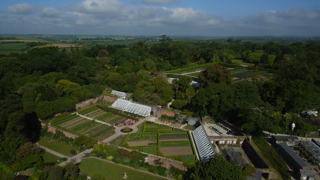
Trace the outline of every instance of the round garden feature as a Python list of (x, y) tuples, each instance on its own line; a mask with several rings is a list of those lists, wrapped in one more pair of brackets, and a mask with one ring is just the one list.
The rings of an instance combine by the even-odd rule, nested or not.
[(126, 127), (120, 130), (122, 133), (129, 133), (133, 131), (134, 130), (128, 127)]

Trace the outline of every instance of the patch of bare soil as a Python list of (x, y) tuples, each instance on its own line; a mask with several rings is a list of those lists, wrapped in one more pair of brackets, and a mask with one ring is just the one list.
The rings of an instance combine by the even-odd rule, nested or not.
[(182, 155), (192, 155), (193, 153), (191, 146), (187, 147), (166, 147), (160, 148), (160, 151), (166, 156)]
[(155, 143), (152, 141), (138, 141), (134, 142), (128, 142), (129, 146), (140, 146), (149, 145), (149, 143)]
[(196, 129), (196, 127), (192, 125), (188, 125), (184, 127), (182, 128), (184, 129), (189, 130), (193, 130), (192, 131)]

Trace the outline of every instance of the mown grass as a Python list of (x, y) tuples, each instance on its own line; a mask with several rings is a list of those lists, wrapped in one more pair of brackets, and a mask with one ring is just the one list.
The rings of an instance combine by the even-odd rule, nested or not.
[(55, 140), (50, 141), (52, 142), (47, 142), (51, 139), (50, 138), (44, 137), (39, 140), (41, 141), (38, 141), (39, 144), (43, 146), (59, 153), (67, 156), (69, 155), (71, 150), (75, 150), (76, 152), (76, 147), (74, 147), (70, 145), (64, 144), (66, 143), (59, 142)]
[(92, 177), (95, 174), (99, 174), (103, 175), (107, 179), (123, 179), (123, 173), (125, 173), (126, 172), (128, 177), (126, 178), (129, 180), (139, 180), (143, 179), (154, 180), (163, 180), (164, 178), (159, 177), (129, 168), (118, 165), (113, 163), (100, 160), (91, 158), (87, 158), (89, 159), (83, 159), (80, 164), (79, 166), (80, 170), (80, 173), (85, 174), (86, 174)]
[(46, 151), (45, 152), (43, 156), (44, 162), (48, 163), (49, 162), (57, 162), (57, 160), (61, 159), (59, 157), (52, 154)]

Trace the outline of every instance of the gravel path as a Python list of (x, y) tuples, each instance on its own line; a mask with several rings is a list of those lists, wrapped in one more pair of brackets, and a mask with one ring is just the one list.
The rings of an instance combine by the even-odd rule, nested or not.
[(68, 158), (68, 157), (64, 155), (50, 149), (40, 145), (37, 143), (38, 145), (39, 146), (46, 151), (50, 153), (55, 155), (56, 156), (60, 157), (61, 158)]
[[(115, 132), (117, 132), (113, 135), (102, 141), (102, 142), (107, 143), (111, 142), (113, 140), (122, 135), (127, 135), (127, 133), (122, 133), (120, 130), (124, 127), (116, 127)], [(129, 126), (128, 127), (134, 130), (130, 133), (134, 133), (138, 131), (138, 130), (137, 126), (143, 123), (144, 123), (144, 121), (148, 119), (148, 117), (146, 118), (140, 119), (138, 122), (133, 125)]]

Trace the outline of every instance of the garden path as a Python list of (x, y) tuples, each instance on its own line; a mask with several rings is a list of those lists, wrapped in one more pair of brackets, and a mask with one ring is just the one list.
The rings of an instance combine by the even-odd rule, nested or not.
[[(123, 128), (121, 127), (116, 127), (115, 132), (117, 132), (113, 135), (102, 141), (103, 143), (107, 143), (110, 142), (116, 138), (122, 135), (127, 135), (127, 133), (124, 133), (120, 131)], [(138, 131), (138, 130), (137, 126), (143, 123), (144, 121), (149, 119), (151, 117), (148, 117), (141, 119), (136, 123), (134, 125), (128, 126), (130, 128), (134, 130), (130, 133), (134, 133)]]
[(85, 155), (86, 154), (91, 152), (92, 150), (92, 148), (88, 149), (87, 149), (84, 151), (75, 155), (75, 156), (68, 158), (67, 161), (65, 161), (59, 164), (59, 166), (63, 166), (71, 162), (77, 162), (77, 160), (83, 158)]
[(64, 155), (50, 149), (40, 145), (37, 143), (38, 145), (39, 146), (46, 151), (52, 154), (61, 158), (68, 158), (68, 157)]

